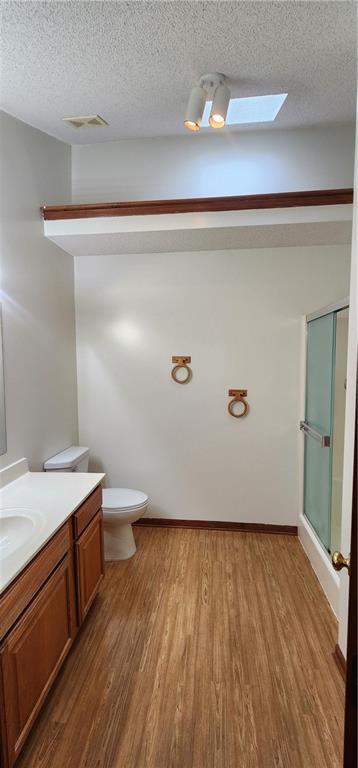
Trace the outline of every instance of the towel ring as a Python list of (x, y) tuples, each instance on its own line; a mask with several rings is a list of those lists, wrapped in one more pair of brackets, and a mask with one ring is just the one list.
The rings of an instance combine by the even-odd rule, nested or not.
[[(172, 356), (172, 363), (175, 363), (175, 365), (171, 372), (172, 379), (179, 384), (186, 384), (191, 380), (192, 376), (192, 371), (188, 364), (192, 361), (190, 356)], [(178, 371), (185, 368), (186, 372), (186, 377), (182, 379), (177, 377)]]
[[(249, 410), (249, 406), (246, 400), (247, 390), (243, 389), (239, 390), (231, 389), (228, 391), (228, 395), (233, 398), (228, 405), (228, 410), (229, 414), (235, 418), (240, 418), (247, 415)], [(234, 410), (235, 403), (240, 403), (243, 405), (243, 409), (240, 413), (236, 413)]]

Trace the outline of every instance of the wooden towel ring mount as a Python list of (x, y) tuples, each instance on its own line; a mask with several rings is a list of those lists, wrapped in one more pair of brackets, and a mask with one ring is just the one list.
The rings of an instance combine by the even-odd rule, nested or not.
[[(191, 363), (191, 356), (172, 356), (172, 363), (175, 364), (171, 372), (172, 379), (179, 384), (187, 384), (191, 380), (192, 376), (192, 370), (187, 363)], [(182, 369), (186, 370), (186, 377), (182, 379), (177, 377), (178, 372)]]
[[(247, 393), (247, 389), (229, 389), (228, 395), (233, 398), (228, 405), (228, 410), (229, 414), (235, 418), (240, 418), (247, 415), (249, 410), (249, 406), (246, 400)], [(240, 403), (243, 405), (243, 409), (240, 413), (235, 412), (234, 408), (236, 403)]]

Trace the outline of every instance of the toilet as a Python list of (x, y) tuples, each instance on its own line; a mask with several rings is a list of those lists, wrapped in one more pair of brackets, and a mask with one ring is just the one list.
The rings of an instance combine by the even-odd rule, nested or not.
[[(141, 491), (125, 488), (104, 488), (102, 492), (102, 503), (104, 526), (104, 554), (106, 560), (124, 560), (133, 556), (136, 551), (136, 547), (132, 527), (132, 523), (142, 517), (146, 512), (149, 500), (147, 495)], [(72, 446), (45, 461), (43, 469), (47, 472), (88, 472), (89, 451), (87, 447)]]
[(148, 504), (148, 496), (140, 491), (124, 488), (104, 488), (103, 495), (104, 543), (105, 560), (120, 560), (129, 558), (137, 551), (132, 528), (132, 523), (142, 517), (146, 511)]

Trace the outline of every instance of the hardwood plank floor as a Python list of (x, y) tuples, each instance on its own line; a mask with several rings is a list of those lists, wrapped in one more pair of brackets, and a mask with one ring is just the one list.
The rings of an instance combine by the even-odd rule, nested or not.
[(18, 762), (16, 768), (342, 768), (344, 684), (331, 655), (337, 639), (337, 624), (297, 538), (292, 536), (179, 529), (136, 528), (137, 555), (129, 561), (108, 565), (101, 591)]

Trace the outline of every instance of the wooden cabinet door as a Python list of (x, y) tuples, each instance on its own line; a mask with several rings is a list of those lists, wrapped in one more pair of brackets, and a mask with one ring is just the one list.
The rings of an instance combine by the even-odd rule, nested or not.
[(102, 490), (101, 486), (97, 486), (95, 489), (76, 511), (73, 516), (74, 534), (77, 540), (92, 519), (101, 508), (102, 506)]
[(76, 543), (76, 570), (79, 617), (80, 622), (82, 622), (88, 611), (98, 591), (99, 586), (104, 574), (103, 533), (102, 510), (99, 511), (89, 524)]
[(0, 653), (1, 673), (1, 693), (6, 706), (6, 714), (2, 718), (2, 743), (5, 756), (5, 768), (11, 767), (16, 759), (31, 727), (71, 645), (76, 629), (72, 557), (67, 553), (36, 597), (3, 642)]

